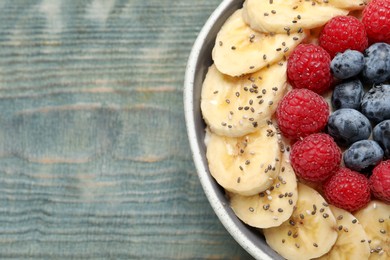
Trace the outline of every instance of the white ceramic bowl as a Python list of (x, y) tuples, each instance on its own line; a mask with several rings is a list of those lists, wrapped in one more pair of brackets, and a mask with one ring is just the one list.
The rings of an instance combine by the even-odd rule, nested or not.
[(216, 36), (219, 30), (228, 17), (236, 10), (242, 7), (244, 0), (224, 0), (218, 7), (210, 17), (200, 32), (193, 46), (188, 62), (185, 76), (184, 103), (187, 130), (194, 161), (200, 181), (207, 197), (212, 207), (222, 223), (228, 231), (241, 246), (255, 258), (264, 260), (279, 259), (283, 259), (267, 245), (263, 236), (259, 231), (244, 224), (236, 217), (224, 195), (224, 191), (212, 177), (209, 172), (208, 165), (206, 158), (206, 148), (204, 143), (205, 131), (205, 124), (202, 118), (200, 107), (200, 100), (202, 83), (208, 68), (212, 63), (211, 56), (211, 52), (214, 45)]

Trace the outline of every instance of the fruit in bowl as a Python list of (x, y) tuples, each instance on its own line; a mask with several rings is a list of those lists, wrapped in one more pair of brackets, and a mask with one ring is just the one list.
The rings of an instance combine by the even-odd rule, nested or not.
[[(390, 23), (390, 0), (356, 1), (275, 1), (246, 0), (242, 1), (224, 1), (210, 18), (200, 33), (189, 59), (186, 75), (184, 100), (188, 134), (199, 177), (206, 194), (218, 217), (235, 239), (257, 259), (336, 259), (341, 256), (353, 259), (389, 258), (390, 222), (388, 152), (388, 104), (387, 99), (390, 62), (387, 52), (387, 36), (380, 36), (380, 43), (371, 31), (386, 31)], [(367, 25), (385, 17), (382, 28), (373, 28)], [(375, 11), (380, 4), (380, 18)]]

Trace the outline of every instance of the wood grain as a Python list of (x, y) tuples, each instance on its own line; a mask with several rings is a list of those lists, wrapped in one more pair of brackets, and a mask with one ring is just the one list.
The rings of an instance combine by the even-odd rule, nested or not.
[(187, 139), (183, 114), (182, 93), (185, 66), (189, 52), (200, 28), (220, 1), (216, 0), (183, 1), (154, 0), (16, 0), (0, 1), (0, 247), (0, 258), (71, 259), (246, 259), (251, 258), (231, 237), (219, 222), (204, 196), (194, 168)]

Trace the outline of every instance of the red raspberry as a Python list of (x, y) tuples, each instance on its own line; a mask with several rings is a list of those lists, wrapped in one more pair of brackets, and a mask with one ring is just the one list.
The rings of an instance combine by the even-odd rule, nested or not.
[(283, 99), (279, 102), (276, 113), (278, 126), (283, 135), (287, 137), (287, 138), (296, 139), (310, 135), (310, 134), (322, 131), (327, 123), (329, 115), (329, 106), (323, 97), (307, 89), (293, 89), (283, 97)]
[(366, 29), (367, 33), (370, 43), (381, 42), (385, 42), (390, 44), (390, 0), (372, 0), (368, 4), (363, 11), (362, 23), (363, 23)]
[(375, 197), (388, 203), (390, 203), (390, 160), (386, 160), (388, 161), (382, 161), (379, 165), (374, 168), (373, 173), (370, 178), (369, 181), (370, 188), (372, 193)]
[(346, 168), (340, 168), (337, 172), (326, 181), (323, 186), (323, 189), (325, 197), (329, 203), (335, 206), (346, 210), (352, 212), (362, 208), (369, 203), (370, 199), (370, 190), (368, 180), (364, 175)]
[(360, 20), (355, 17), (351, 16), (336, 16), (329, 21), (324, 27), (319, 37), (319, 42), (320, 46), (324, 48), (330, 55), (333, 58), (337, 53), (346, 51), (347, 49), (356, 50), (362, 52), (368, 47), (368, 40), (366, 30), (363, 24)]
[(312, 182), (319, 182), (323, 181), (332, 175), (338, 168), (341, 162), (342, 154), (340, 149), (331, 136), (323, 133), (317, 133), (308, 136), (294, 144), (291, 151), (290, 158), (292, 166), (294, 169), (297, 176), (304, 180)]
[(330, 88), (332, 80), (332, 77), (330, 69), (330, 65), (331, 59), (328, 53), (324, 49), (317, 45), (311, 44), (299, 44), (292, 52), (288, 60), (287, 70), (287, 74), (289, 82), (294, 88), (307, 88), (317, 93), (321, 94)]

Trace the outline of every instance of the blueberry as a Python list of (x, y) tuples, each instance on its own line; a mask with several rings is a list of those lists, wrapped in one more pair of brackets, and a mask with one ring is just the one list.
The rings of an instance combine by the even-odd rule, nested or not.
[(360, 140), (366, 139), (370, 136), (372, 128), (370, 123), (368, 119), (362, 114), (356, 110), (347, 108), (343, 108), (335, 111), (330, 116), (328, 120), (327, 129), (328, 133), (332, 136), (338, 145), (342, 147), (347, 147), (353, 143)]
[(373, 138), (382, 148), (384, 152), (384, 154), (386, 158), (390, 158), (390, 120), (385, 120), (380, 123), (374, 127), (373, 132)]
[(362, 99), (361, 106), (361, 110), (363, 114), (375, 124), (387, 119), (390, 119), (390, 85), (379, 85), (372, 87), (369, 91), (365, 93)]
[(365, 50), (365, 62), (362, 74), (364, 80), (369, 83), (382, 83), (386, 81), (386, 80), (390, 78), (390, 45), (385, 43), (375, 43)]
[(363, 86), (360, 80), (354, 79), (356, 80), (351, 80), (340, 84), (335, 87), (333, 92), (331, 101), (332, 101), (333, 108), (336, 110), (342, 108), (350, 108), (358, 110), (360, 109), (360, 103), (364, 92), (363, 91)]
[(350, 148), (345, 151), (343, 157), (345, 166), (351, 169), (356, 171), (363, 172), (369, 171), (380, 162), (383, 158), (384, 153), (382, 149), (376, 141), (370, 140), (362, 140), (357, 142), (356, 142), (350, 146)]
[(346, 51), (342, 53), (338, 53), (333, 59), (331, 62), (330, 67), (332, 72), (335, 77), (341, 79), (345, 79), (350, 78), (359, 74), (362, 70), (364, 66), (364, 57), (362, 53), (358, 51), (354, 50), (346, 50)]

